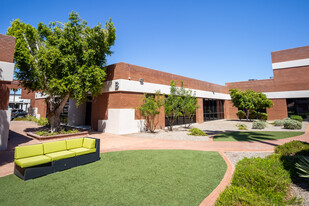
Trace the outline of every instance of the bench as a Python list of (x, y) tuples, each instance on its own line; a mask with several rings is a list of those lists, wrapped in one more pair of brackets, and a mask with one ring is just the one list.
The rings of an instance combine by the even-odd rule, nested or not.
[(64, 170), (96, 161), (100, 159), (100, 139), (88, 137), (83, 138), (79, 138), (45, 143), (33, 145), (25, 146), (21, 146), (15, 147), (15, 161), (14, 174), (23, 180), (27, 180), (35, 178), (56, 172)]

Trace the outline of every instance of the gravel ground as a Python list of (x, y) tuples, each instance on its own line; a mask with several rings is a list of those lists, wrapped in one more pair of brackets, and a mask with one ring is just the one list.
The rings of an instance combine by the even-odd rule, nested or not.
[[(247, 125), (248, 130), (244, 131), (305, 131), (308, 124), (308, 122), (303, 122), (302, 130), (288, 130), (281, 127), (276, 127), (270, 124), (268, 124), (266, 128), (262, 130), (255, 129), (251, 129), (252, 127), (252, 122), (243, 121), (229, 120), (213, 120), (215, 121), (210, 121), (199, 124), (192, 124), (191, 127), (192, 128), (194, 127), (203, 130), (206, 134), (211, 135), (227, 131), (241, 131), (236, 126), (239, 122)], [(129, 135), (140, 137), (159, 139), (183, 140), (203, 141), (207, 141), (210, 139), (206, 136), (195, 136), (187, 135), (189, 129), (179, 126), (175, 126), (172, 132), (168, 131), (167, 129), (163, 130), (158, 130), (154, 133), (149, 133), (147, 132), (131, 134)]]
[[(273, 153), (271, 152), (225, 152), (226, 155), (235, 167), (236, 163), (241, 160), (245, 157), (249, 158), (254, 157), (261, 157), (263, 158)], [(297, 184), (292, 184), (291, 189), (292, 189), (292, 193), (298, 197), (303, 199), (303, 205), (305, 206), (309, 206), (309, 183), (299, 183)]]
[(246, 157), (249, 158), (255, 157), (259, 157), (263, 158), (273, 153), (274, 152), (225, 152), (226, 156), (227, 156), (234, 166), (236, 166), (237, 162), (241, 160)]

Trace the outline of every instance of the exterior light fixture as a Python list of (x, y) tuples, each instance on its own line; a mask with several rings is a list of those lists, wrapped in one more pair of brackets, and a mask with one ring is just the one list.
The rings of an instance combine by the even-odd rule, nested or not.
[(142, 86), (144, 83), (144, 79), (140, 78), (139, 81)]
[(115, 83), (115, 89), (118, 90), (119, 88), (119, 82), (117, 80)]
[(214, 90), (212, 92), (215, 96), (215, 91)]

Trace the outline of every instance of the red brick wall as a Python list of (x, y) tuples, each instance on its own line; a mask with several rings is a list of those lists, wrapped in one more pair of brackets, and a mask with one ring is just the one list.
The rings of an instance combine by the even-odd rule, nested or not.
[(9, 101), (9, 97), (10, 89), (9, 89), (7, 84), (0, 84), (0, 110), (6, 110), (8, 109)]
[(43, 99), (36, 99), (35, 102), (35, 107), (39, 108), (38, 109), (38, 115), (39, 113), (41, 118), (46, 117), (46, 113), (47, 107), (45, 100), (46, 99), (41, 98)]
[(14, 57), (15, 43), (16, 39), (13, 37), (1, 34), (0, 35), (0, 61), (8, 62), (13, 63)]
[(272, 108), (267, 108), (268, 120), (284, 119), (284, 118), (288, 117), (287, 108), (286, 99), (272, 99), (272, 100), (274, 104)]
[(198, 98), (198, 103), (197, 103), (199, 107), (196, 111), (196, 123), (202, 123), (204, 122), (203, 111), (203, 98)]
[(304, 46), (306, 47), (302, 47), (290, 49), (285, 50), (277, 51), (271, 53), (272, 58), (272, 62), (275, 63), (279, 62), (296, 60), (301, 59), (309, 58), (309, 46)]
[(226, 87), (224, 86), (207, 82), (190, 78), (185, 77), (173, 74), (160, 71), (147, 68), (129, 64), (120, 62), (122, 63), (119, 63), (108, 66), (107, 73), (107, 80), (122, 79), (129, 79), (129, 75), (131, 80), (137, 81), (141, 78), (143, 78), (145, 82), (160, 84), (166, 85), (170, 85), (170, 80), (177, 80), (179, 87), (182, 80), (186, 88), (201, 90), (211, 91), (215, 91), (221, 93), (227, 93)]
[(228, 100), (224, 101), (224, 118), (229, 120), (238, 119), (237, 115), (236, 114), (238, 110), (237, 108), (233, 106), (233, 104), (231, 100)]

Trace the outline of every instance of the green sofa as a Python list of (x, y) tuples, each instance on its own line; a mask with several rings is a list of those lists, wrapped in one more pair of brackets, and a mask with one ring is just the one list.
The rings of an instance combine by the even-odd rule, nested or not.
[(33, 145), (25, 146), (20, 146), (15, 148), (15, 163), (14, 174), (24, 180), (28, 180), (45, 175), (67, 169), (92, 162), (96, 161), (100, 159), (100, 139), (88, 137), (83, 138), (79, 138), (45, 143)]

